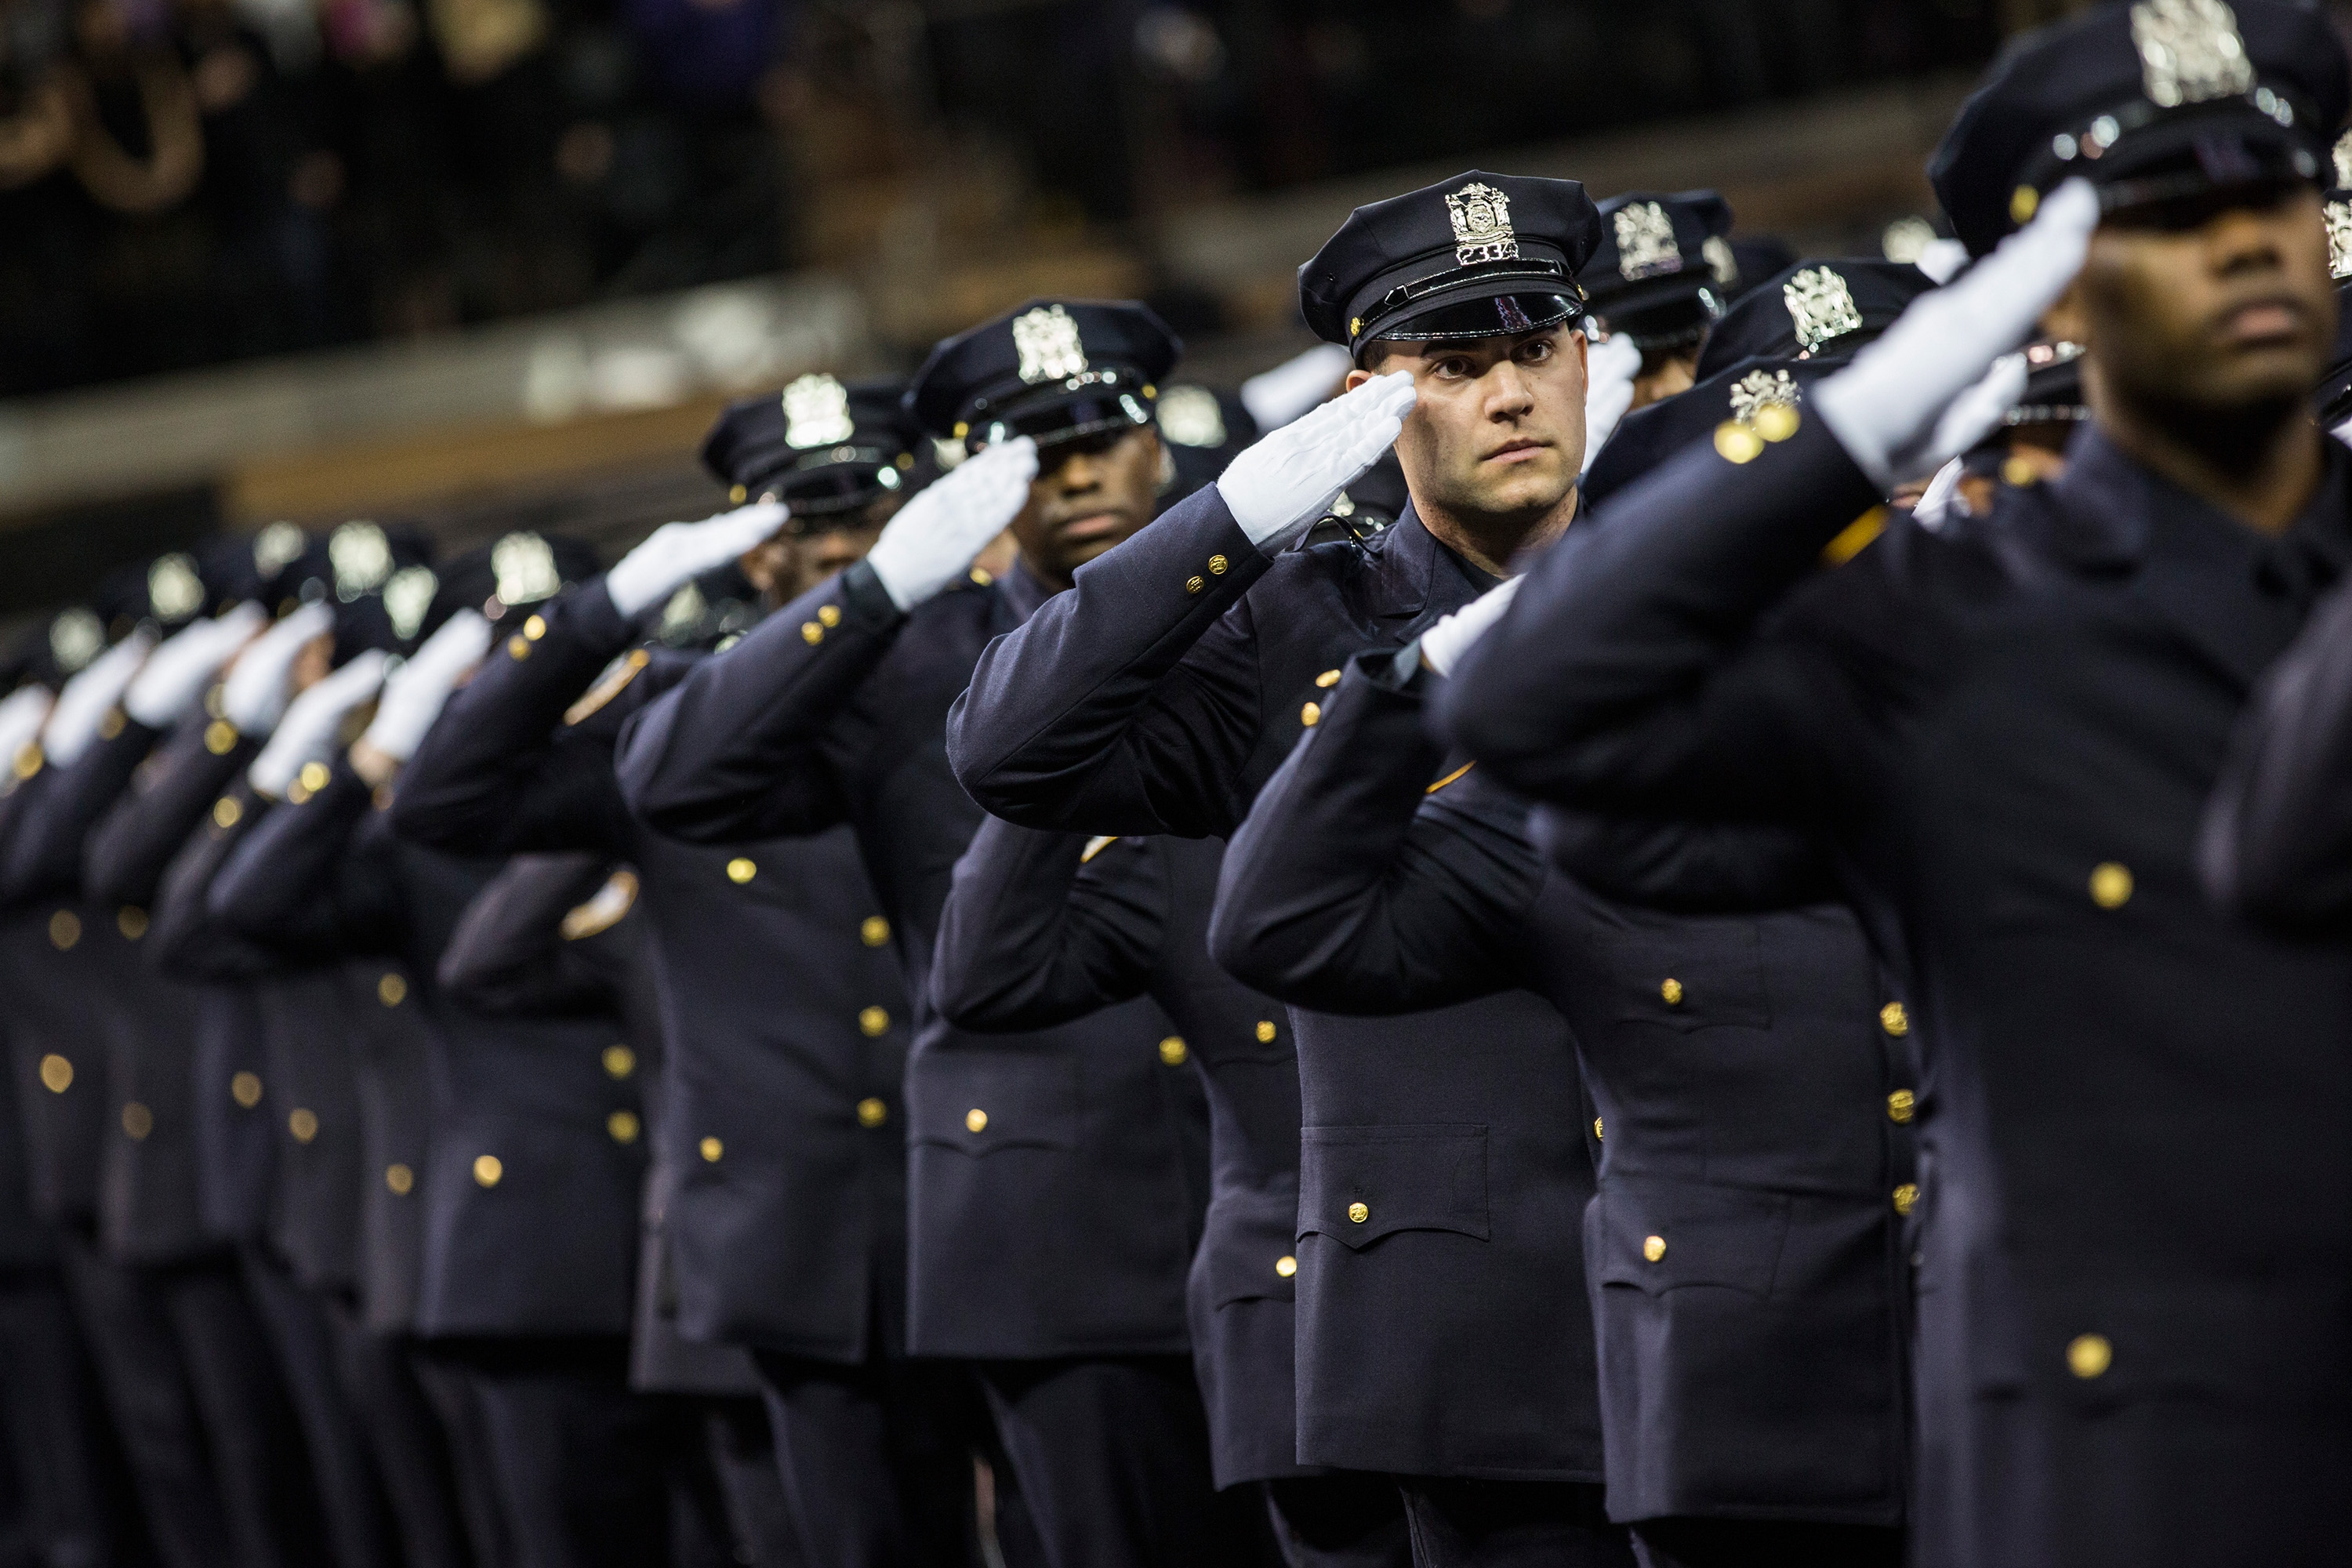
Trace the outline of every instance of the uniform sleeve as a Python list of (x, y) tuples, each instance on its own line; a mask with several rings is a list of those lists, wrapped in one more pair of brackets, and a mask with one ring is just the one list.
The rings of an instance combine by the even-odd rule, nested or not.
[(79, 888), (86, 844), (99, 822), (128, 788), (133, 773), (161, 737), (161, 732), (121, 717), (117, 710), (115, 731), (99, 740), (69, 767), (46, 767), (20, 787), (22, 816), (0, 865), (0, 902), (14, 903)]
[(1830, 859), (1811, 834), (1797, 826), (1780, 824), (1602, 816), (1555, 807), (1538, 808), (1532, 824), (1532, 837), (1549, 861), (1585, 887), (1612, 899), (1673, 911), (1700, 913), (1774, 910), (1838, 898)]
[(223, 720), (199, 717), (180, 727), (137, 768), (129, 788), (105, 814), (87, 844), (82, 883), (89, 897), (100, 902), (145, 906), (152, 904), (167, 866), (257, 754), (260, 746)]
[(601, 578), (544, 608), (536, 619), (541, 635), (519, 632), (492, 650), (473, 679), (453, 696), (403, 773), (391, 816), (399, 836), (457, 854), (488, 855), (529, 850), (599, 849), (614, 852), (625, 847), (629, 823), (610, 762), (614, 735), (608, 723), (567, 725), (565, 714), (631, 641), (631, 627), (612, 605)]
[(439, 963), (436, 979), (443, 993), (472, 1010), (499, 1016), (604, 1014), (618, 1005), (614, 977), (566, 933), (566, 915), (596, 896), (610, 876), (610, 861), (592, 853), (518, 856), (469, 902)]
[(1040, 832), (992, 818), (984, 822), (957, 866), (934, 949), (929, 983), (934, 1007), (961, 1027), (982, 1032), (1040, 1028), (1075, 1019), (1145, 992), (1167, 922), (1167, 887), (1157, 858), (1113, 841), (1089, 860), (1087, 836)]
[(1525, 962), (1525, 917), (1541, 879), (1531, 846), (1496, 813), (1438, 810), (1431, 782), (1444, 758), (1425, 732), (1421, 691), (1425, 675), (1403, 684), (1370, 669), (1393, 664), (1393, 655), (1360, 655), (1227, 847), (1209, 936), (1212, 956), (1234, 977), (1283, 1001), (1328, 1013), (1382, 1015), (1444, 1005), (1515, 986)]
[(990, 645), (949, 719), (950, 763), (965, 789), (990, 813), (1031, 827), (1094, 833), (1220, 836), (1229, 833), (1247, 806), (1241, 776), (1261, 732), (1261, 706), (1254, 628), (1244, 595), (1273, 565), (1234, 521), (1215, 486), (1208, 486), (1076, 574), (1076, 587), (1049, 599), (1024, 626)]
[(236, 847), (215, 879), (206, 902), (208, 913), (242, 939), (316, 956), (402, 952), (406, 931), (405, 905), (394, 870), (387, 862), (388, 837), (359, 832), (372, 809), (373, 792), (344, 758), (334, 763), (327, 784), (297, 804), (289, 800), (271, 808), (262, 822)]
[(623, 797), (632, 811), (657, 831), (691, 842), (712, 842), (815, 834), (844, 819), (847, 812), (822, 741), (909, 624), (862, 561), (768, 617), (725, 653), (707, 659), (675, 688), (631, 717), (621, 731), (616, 766)]
[(2272, 927), (2290, 931), (2340, 927), (2352, 913), (2352, 583), (2324, 600), (2299, 638), (2263, 681), (2239, 725), (2223, 774), (2207, 807), (2200, 847), (2200, 867), (2209, 892), (2227, 909)]
[(1879, 499), (1819, 419), (1810, 419), (1792, 437), (1737, 466), (1701, 443), (1617, 496), (1591, 526), (1576, 529), (1540, 559), (1502, 619), (1468, 654), (1444, 698), (1444, 719), (1454, 739), (1508, 786), (1538, 799), (1603, 811), (1785, 817), (1818, 808), (1835, 782), (1811, 742), (1849, 699), (1837, 663), (1811, 638), (1764, 633), (1774, 608), (1819, 568), (1824, 547)]
[(146, 959), (164, 974), (192, 983), (249, 980), (274, 973), (310, 956), (287, 945), (257, 942), (235, 932), (210, 914), (208, 900), (214, 882), (227, 861), (271, 808), (271, 803), (257, 795), (242, 779), (234, 779), (208, 803), (203, 825), (190, 832), (161, 876), (153, 894), (151, 933), (144, 946)]

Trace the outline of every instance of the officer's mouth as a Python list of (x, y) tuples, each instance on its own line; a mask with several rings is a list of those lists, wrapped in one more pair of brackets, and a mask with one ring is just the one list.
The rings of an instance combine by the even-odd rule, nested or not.
[(1127, 531), (1129, 524), (1124, 514), (1114, 511), (1104, 511), (1079, 516), (1057, 526), (1054, 531), (1061, 539), (1073, 542), (1087, 542)]
[(1511, 464), (1531, 460), (1537, 454), (1549, 449), (1552, 443), (1531, 437), (1518, 437), (1507, 442), (1486, 456), (1483, 460), (1486, 462)]
[(2246, 301), (2225, 311), (2219, 321), (2219, 335), (2227, 347), (2250, 348), (2298, 342), (2306, 335), (2308, 316), (2301, 301), (2284, 296)]

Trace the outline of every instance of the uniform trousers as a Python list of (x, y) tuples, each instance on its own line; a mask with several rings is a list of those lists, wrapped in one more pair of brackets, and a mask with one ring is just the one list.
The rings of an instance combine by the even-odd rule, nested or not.
[(517, 1552), (495, 1478), (496, 1458), (479, 1390), (455, 1342), (411, 1342), (411, 1364), (448, 1448), (456, 1477), (458, 1509), (476, 1568), (514, 1568)]
[(1282, 1478), (1261, 1483), (1283, 1561), (1292, 1568), (1410, 1568), (1412, 1559), (1401, 1491), (1392, 1477), (1361, 1472), (1337, 1472), (1324, 1475)]
[(1001, 1441), (1042, 1543), (1047, 1568), (1187, 1568), (1199, 1563), (1248, 1563), (1262, 1556), (1270, 1521), (1247, 1498), (1220, 1500), (1213, 1485), (1206, 1418), (1192, 1363), (1185, 1355), (982, 1362), (977, 1368)]
[(1672, 1518), (1636, 1522), (1632, 1528), (1635, 1557), (1642, 1568), (1901, 1568), (1905, 1561), (1905, 1535), (1899, 1528), (1789, 1521), (1758, 1521), (1691, 1518)]
[(1607, 1520), (1602, 1488), (1595, 1483), (1501, 1481), (1459, 1478), (1403, 1477), (1398, 1478), (1416, 1568), (1632, 1568), (1634, 1562), (1627, 1531)]
[(450, 1444), (415, 1370), (413, 1342), (403, 1337), (368, 1330), (361, 1304), (339, 1294), (324, 1302), (339, 1379), (368, 1436), (370, 1451), (396, 1529), (401, 1560), (410, 1568), (469, 1568), (472, 1559), (460, 1506)]
[(704, 1418), (709, 1447), (737, 1548), (738, 1560), (757, 1563), (761, 1568), (822, 1568), (803, 1554), (784, 1493), (768, 1411), (757, 1395), (709, 1399)]
[(0, 1275), (0, 1427), (17, 1490), (17, 1538), (23, 1560), (42, 1568), (89, 1568), (138, 1559), (143, 1552), (143, 1534), (136, 1528), (136, 1504), (68, 1299), (57, 1271), (42, 1267)]

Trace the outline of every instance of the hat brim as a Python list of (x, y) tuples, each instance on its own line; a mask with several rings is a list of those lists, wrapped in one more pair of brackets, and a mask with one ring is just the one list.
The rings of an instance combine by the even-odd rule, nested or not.
[(1145, 395), (1139, 377), (1133, 384), (1124, 376), (1115, 384), (1091, 384), (1070, 390), (1042, 390), (995, 411), (971, 425), (964, 437), (966, 449), (975, 453), (989, 446), (1025, 436), (1044, 448), (1103, 433), (1143, 427), (1152, 424), (1152, 401)]
[(1585, 314), (1585, 305), (1575, 291), (1525, 276), (1477, 278), (1433, 292), (1369, 327), (1355, 345), (1358, 354), (1370, 342), (1470, 341), (1509, 336), (1571, 323)]

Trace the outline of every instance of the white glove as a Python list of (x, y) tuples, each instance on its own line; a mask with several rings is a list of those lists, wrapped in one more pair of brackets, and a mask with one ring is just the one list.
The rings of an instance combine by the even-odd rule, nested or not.
[(1336, 344), (1319, 343), (1283, 363), (1244, 381), (1237, 395), (1262, 435), (1286, 426), (1319, 404), (1342, 382), (1352, 363), (1347, 349)]
[(53, 705), (54, 698), (47, 688), (37, 684), (25, 686), (0, 700), (0, 767), (5, 767), (37, 735)]
[(1977, 384), (1995, 359), (2024, 342), (2045, 310), (2062, 295), (2080, 269), (2100, 216), (2097, 196), (2086, 181), (2076, 177), (2042, 199), (2035, 218), (1952, 284), (1918, 298), (1884, 335), (1860, 352), (1849, 366), (1820, 383), (1811, 395), (1814, 406), (1850, 457), (1884, 489), (1929, 471), (1951, 453), (1936, 451), (1942, 418), (1962, 394)]
[(1956, 239), (1938, 237), (1928, 242), (1913, 264), (1939, 286), (1948, 282), (1968, 265), (1969, 258), (1966, 245)]
[(477, 612), (461, 609), (387, 679), (375, 717), (361, 740), (395, 763), (404, 763), (411, 759), (460, 679), (478, 662), (490, 645), (492, 630), (488, 622)]
[(1450, 675), (1471, 647), (1500, 618), (1525, 578), (1514, 576), (1441, 619), (1420, 637), (1421, 662), (1441, 677)]
[(605, 574), (606, 591), (618, 612), (627, 619), (663, 599), (694, 577), (736, 559), (777, 533), (790, 514), (782, 502), (760, 501), (696, 522), (675, 522), (664, 525), (633, 549)]
[(341, 726), (351, 712), (374, 696), (383, 682), (386, 656), (377, 649), (365, 650), (295, 697), (286, 709), (266, 746), (248, 767), (247, 779), (256, 790), (273, 798), (283, 795), (307, 763), (324, 761), (333, 753)]
[(1585, 412), (1585, 447), (1580, 473), (1588, 473), (1602, 447), (1633, 404), (1635, 380), (1643, 363), (1642, 353), (1630, 337), (1621, 332), (1591, 346), (1587, 363), (1588, 387)]
[(333, 612), (323, 603), (299, 607), (280, 619), (240, 654), (225, 681), (222, 697), (222, 716), (242, 734), (258, 738), (269, 734), (286, 710), (290, 693), (289, 684), (292, 667), (308, 643), (333, 629)]
[(125, 692), (122, 706), (128, 717), (151, 729), (162, 730), (172, 726), (194, 709), (205, 687), (265, 623), (264, 614), (257, 605), (243, 603), (222, 616), (192, 624), (163, 643), (142, 667)]
[(1034, 440), (1023, 437), (986, 447), (920, 492), (887, 521), (866, 559), (878, 581), (902, 613), (930, 598), (964, 574), (980, 552), (1003, 531), (1025, 505), (1038, 466)]
[(1392, 446), (1418, 395), (1409, 371), (1375, 377), (1264, 437), (1234, 458), (1215, 484), (1234, 519), (1255, 545), (1279, 549), (1282, 537), (1308, 527), (1326, 513), (1335, 498)]
[(47, 720), (42, 738), (45, 753), (53, 764), (65, 767), (80, 759), (96, 739), (106, 714), (124, 694), (154, 644), (153, 634), (143, 626), (94, 660), (66, 684)]

